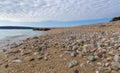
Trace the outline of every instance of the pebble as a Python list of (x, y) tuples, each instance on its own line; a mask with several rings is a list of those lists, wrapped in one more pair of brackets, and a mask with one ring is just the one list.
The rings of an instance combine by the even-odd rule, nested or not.
[(103, 56), (103, 53), (99, 53), (96, 55), (100, 58), (104, 57)]
[(74, 60), (70, 62), (68, 66), (70, 68), (74, 67), (74, 66), (78, 65), (78, 62), (75, 60)]
[(112, 57), (108, 57), (107, 59), (106, 57), (106, 61), (112, 61)]
[(89, 61), (95, 61), (95, 57), (92, 55), (90, 55), (87, 57)]
[(103, 70), (103, 73), (111, 73), (111, 70), (107, 69)]
[(100, 62), (96, 62), (98, 63), (96, 64), (101, 66), (103, 64)]
[(110, 64), (109, 63), (105, 63), (105, 67), (108, 67)]
[(112, 66), (112, 68), (113, 70), (118, 71), (120, 68), (117, 66)]
[(35, 59), (34, 58), (30, 58), (29, 61), (34, 61)]
[(9, 65), (7, 64), (3, 66), (6, 68), (8, 68)]
[(77, 70), (75, 70), (74, 73), (79, 73), (79, 71)]
[(87, 51), (87, 49), (85, 48), (81, 51), (84, 53), (88, 52)]
[(113, 58), (115, 62), (116, 62), (120, 63), (120, 56), (116, 55), (113, 57)]
[(76, 55), (76, 53), (75, 52), (71, 52), (70, 55), (70, 56), (75, 57)]
[(120, 64), (116, 62), (112, 62), (112, 64), (111, 68), (116, 71), (120, 70)]
[(45, 60), (47, 61), (48, 59), (49, 58), (45, 56), (44, 59)]
[(97, 73), (101, 73), (98, 71), (94, 72)]
[[(33, 61), (37, 58), (30, 57), (30, 55), (33, 55), (38, 58), (37, 59), (38, 60), (45, 59), (43, 60), (48, 60), (48, 57), (51, 61), (51, 59), (48, 54), (45, 53), (49, 51), (46, 49), (50, 46), (48, 45), (52, 45), (52, 47), (57, 47), (56, 49), (62, 48), (63, 53), (62, 51), (60, 54), (60, 58), (62, 58), (65, 63), (69, 60), (68, 58), (64, 58), (64, 55), (68, 54), (69, 55), (74, 59), (74, 57), (78, 59), (82, 62), (80, 66), (82, 71), (82, 69), (83, 67), (88, 68), (87, 65), (95, 66), (97, 62), (97, 67), (93, 70), (97, 72), (94, 73), (102, 73), (100, 72), (106, 73), (110, 73), (111, 70), (109, 69), (106, 70), (106, 68), (110, 68), (116, 71), (120, 70), (120, 56), (115, 54), (119, 53), (120, 50), (115, 47), (118, 47), (120, 42), (118, 35), (119, 36), (120, 33), (119, 33), (116, 35), (114, 35), (114, 32), (106, 32), (102, 34), (101, 32), (93, 32), (95, 33), (87, 32), (89, 33), (83, 32), (85, 33), (79, 32), (72, 32), (64, 33), (66, 32), (61, 34), (60, 32), (58, 35), (55, 35), (54, 38), (58, 38), (56, 37), (60, 35), (59, 34), (60, 34), (63, 35), (59, 38), (65, 38), (62, 40), (59, 42), (58, 40), (50, 39), (54, 37), (49, 37), (47, 35), (47, 38), (43, 38), (42, 40), (37, 40), (37, 42), (37, 43), (35, 42), (34, 41), (31, 43), (27, 42), (27, 44), (23, 50), (24, 52), (21, 53), (25, 54), (21, 57), (25, 57), (25, 59), (27, 55), (28, 57), (27, 61)], [(71, 68), (78, 65), (78, 61), (74, 60), (69, 63), (68, 67)], [(19, 56), (19, 52), (20, 53), (22, 52), (20, 50), (10, 51), (10, 55), (15, 56), (15, 54)], [(21, 60), (17, 59), (12, 61), (13, 63), (17, 63), (22, 62)], [(74, 73), (79, 73), (79, 71), (78, 70), (74, 70)], [(70, 37), (70, 35), (68, 36), (67, 37), (68, 33), (69, 33), (73, 36)], [(59, 51), (59, 49), (58, 52), (54, 52), (54, 54), (58, 54)], [(88, 59), (87, 62), (89, 64), (86, 64), (86, 59)], [(109, 38), (113, 37), (113, 41)], [(7, 68), (8, 66), (6, 63), (5, 67)], [(90, 63), (94, 61), (97, 61), (93, 63)], [(53, 52), (50, 51), (51, 55)], [(63, 36), (64, 34), (67, 36)], [(110, 63), (114, 61), (114, 63)], [(64, 51), (65, 53), (63, 56)], [(97, 68), (102, 67), (99, 69)], [(40, 43), (38, 44), (37, 44), (38, 42)], [(27, 51), (31, 50), (30, 51), (30, 52)], [(92, 54), (92, 55), (90, 54), (91, 52)], [(66, 39), (66, 41), (64, 40), (65, 39)], [(79, 39), (81, 40), (76, 40)], [(32, 46), (30, 45), (33, 44)], [(91, 44), (93, 45), (88, 45)], [(37, 39), (39, 38), (35, 38)], [(41, 54), (41, 58), (40, 56)], [(18, 47), (19, 49), (19, 46)], [(9, 57), (9, 54), (8, 55)], [(45, 54), (47, 55), (44, 55)], [(96, 71), (97, 70), (99, 71)]]
[(34, 52), (34, 55), (38, 55), (40, 53), (38, 52)]
[(77, 50), (78, 49), (76, 45), (74, 46), (73, 46), (72, 50)]
[(14, 63), (18, 63), (22, 62), (22, 61), (18, 59), (16, 60), (11, 61)]
[(42, 57), (37, 57), (38, 60), (42, 60), (44, 58)]

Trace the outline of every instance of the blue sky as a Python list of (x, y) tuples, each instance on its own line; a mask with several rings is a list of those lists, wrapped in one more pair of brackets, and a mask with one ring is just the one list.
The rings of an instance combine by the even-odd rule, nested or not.
[(1, 25), (0, 26), (24, 26), (37, 27), (67, 27), (71, 26), (69, 27), (74, 26), (85, 25), (89, 24), (102, 23), (104, 22), (108, 22), (112, 19), (110, 18), (105, 18), (103, 19), (99, 19), (91, 20), (87, 20), (73, 21), (49, 21), (35, 22), (21, 22), (7, 21), (0, 21)]
[(85, 24), (99, 23), (103, 22), (107, 22), (112, 18), (116, 16), (120, 16), (120, 0), (0, 0), (0, 26), (5, 26), (9, 25), (16, 26), (20, 25), (25, 26), (41, 26), (39, 27), (48, 26), (54, 26), (52, 27), (59, 26), (71, 26)]

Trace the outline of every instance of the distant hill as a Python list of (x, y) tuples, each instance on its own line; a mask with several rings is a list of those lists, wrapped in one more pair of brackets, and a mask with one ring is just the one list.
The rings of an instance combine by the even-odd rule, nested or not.
[(0, 29), (33, 29), (33, 27), (29, 27), (19, 26), (0, 26)]

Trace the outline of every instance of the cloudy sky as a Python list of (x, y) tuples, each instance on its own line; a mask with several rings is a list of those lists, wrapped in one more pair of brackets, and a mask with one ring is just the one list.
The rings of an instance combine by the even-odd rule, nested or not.
[(80, 23), (84, 21), (89, 21), (88, 23), (90, 23), (90, 21), (88, 20), (95, 20), (95, 22), (99, 20), (99, 19), (102, 20), (103, 18), (103, 22), (110, 18), (117, 16), (120, 16), (120, 0), (0, 0), (0, 25), (7, 25), (3, 22), (6, 21), (15, 22), (17, 24), (19, 22), (28, 22), (30, 25), (30, 22), (39, 22), (41, 25), (41, 23), (49, 21), (70, 23), (71, 22), (78, 22)]

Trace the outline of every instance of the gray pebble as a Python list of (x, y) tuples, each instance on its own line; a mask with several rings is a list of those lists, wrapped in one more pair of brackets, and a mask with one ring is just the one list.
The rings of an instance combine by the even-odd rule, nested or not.
[(120, 56), (116, 55), (113, 57), (113, 58), (115, 62), (116, 62), (120, 63)]
[(89, 61), (95, 61), (95, 56), (91, 55), (90, 55), (87, 57)]
[(68, 67), (71, 68), (79, 64), (78, 63), (76, 60), (74, 60), (70, 62)]

